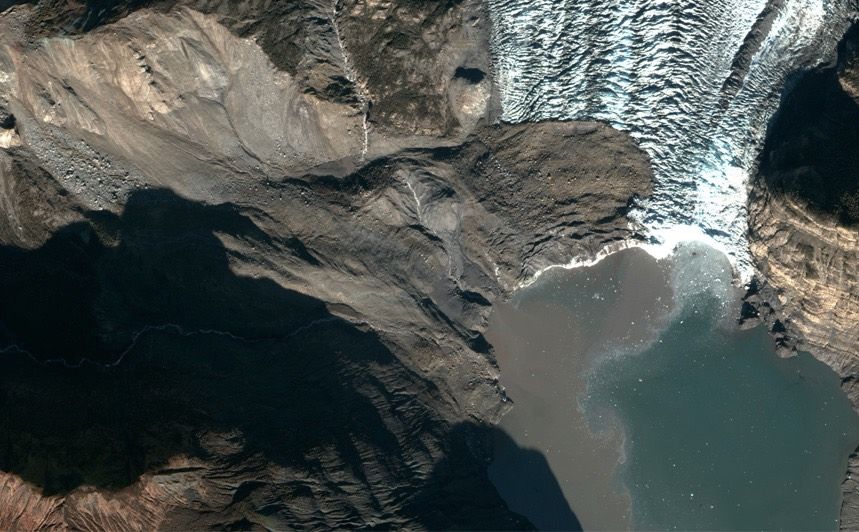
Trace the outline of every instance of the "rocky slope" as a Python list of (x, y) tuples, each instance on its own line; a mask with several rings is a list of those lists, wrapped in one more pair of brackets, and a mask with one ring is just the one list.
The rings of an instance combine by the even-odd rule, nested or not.
[(13, 6), (0, 15), (0, 384), (0, 529), (140, 530), (202, 528), (523, 528), (529, 523), (507, 510), (486, 477), (490, 426), (507, 407), (490, 347), (482, 335), (492, 304), (542, 268), (635, 236), (624, 217), (632, 198), (650, 193), (650, 164), (628, 137), (597, 123), (495, 125), (485, 17), (478, 1), (200, 2), (42, 2)]
[[(751, 248), (765, 283), (747, 299), (769, 323), (786, 355), (793, 349), (807, 350), (841, 374), (844, 390), (859, 410), (859, 295), (859, 90), (859, 28), (853, 28), (841, 42), (837, 64), (800, 75), (784, 99), (778, 114), (771, 125), (750, 201), (750, 234)], [(842, 489), (845, 494), (841, 525), (843, 529), (855, 530), (859, 525), (859, 455), (850, 458), (850, 471)]]

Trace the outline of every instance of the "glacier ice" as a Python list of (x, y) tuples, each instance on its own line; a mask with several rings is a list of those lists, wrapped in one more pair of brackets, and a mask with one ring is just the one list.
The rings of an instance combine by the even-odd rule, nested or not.
[(652, 197), (637, 206), (631, 217), (649, 233), (655, 254), (667, 254), (679, 241), (702, 240), (727, 254), (740, 281), (748, 282), (754, 272), (746, 235), (748, 186), (770, 118), (777, 108), (782, 90), (793, 73), (832, 59), (837, 42), (854, 14), (847, 0), (487, 0), (493, 24), (492, 46), (495, 74), (500, 88), (503, 120), (513, 122), (549, 119), (589, 119), (603, 121), (631, 133), (652, 159), (655, 181)]

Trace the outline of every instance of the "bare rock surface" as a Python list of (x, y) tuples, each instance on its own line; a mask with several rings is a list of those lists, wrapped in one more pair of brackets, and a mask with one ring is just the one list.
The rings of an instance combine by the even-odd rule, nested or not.
[(483, 335), (491, 305), (548, 265), (593, 255), (606, 245), (637, 237), (624, 216), (632, 199), (650, 193), (650, 163), (628, 136), (599, 123), (492, 124), (493, 101), (484, 16), (477, 1), (249, 2), (41, 2), (11, 7), (0, 15), (0, 144), (0, 193), (0, 528), (99, 530), (349, 528), (528, 528), (528, 522), (508, 510), (486, 476), (491, 426), (508, 407), (491, 350)]
[[(369, 1), (346, 0), (341, 3), (340, 31), (359, 84), (372, 104), (370, 119), (377, 125), (400, 136), (414, 134), (434, 136), (449, 135), (465, 127), (470, 128), (483, 113), (491, 96), (491, 82), (489, 78), (489, 48), (467, 46), (488, 30), (488, 17), (482, 16), (478, 2), (471, 0), (446, 0), (438, 2), (373, 0)], [(384, 52), (384, 61), (379, 61), (379, 50)]]

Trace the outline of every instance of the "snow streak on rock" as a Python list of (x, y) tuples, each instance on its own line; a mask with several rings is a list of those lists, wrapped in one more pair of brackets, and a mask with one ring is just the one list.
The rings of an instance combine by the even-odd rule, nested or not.
[(746, 188), (770, 118), (775, 111), (783, 88), (792, 72), (832, 59), (836, 44), (852, 16), (846, 0), (488, 0), (493, 21), (493, 55), (502, 97), (503, 120), (514, 122), (554, 118), (602, 120), (631, 133), (653, 160), (655, 183), (652, 199), (638, 206), (633, 217), (648, 229), (655, 246), (668, 253), (681, 240), (704, 240), (728, 255), (742, 280), (748, 281), (754, 271), (747, 244)]

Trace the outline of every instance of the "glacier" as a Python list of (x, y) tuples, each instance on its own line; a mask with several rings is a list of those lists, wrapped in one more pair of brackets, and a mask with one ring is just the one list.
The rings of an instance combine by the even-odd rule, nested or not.
[(833, 60), (837, 42), (857, 12), (849, 0), (487, 0), (492, 21), (493, 69), (500, 91), (503, 121), (516, 122), (555, 119), (598, 120), (630, 133), (651, 158), (654, 172), (653, 196), (638, 203), (629, 217), (649, 235), (647, 247), (654, 255), (665, 256), (683, 241), (702, 241), (728, 255), (738, 280), (746, 284), (755, 275), (747, 238), (747, 206), (749, 178), (753, 174), (769, 121), (776, 111), (783, 90), (798, 72)]

